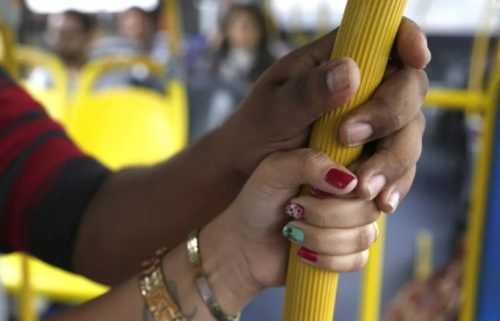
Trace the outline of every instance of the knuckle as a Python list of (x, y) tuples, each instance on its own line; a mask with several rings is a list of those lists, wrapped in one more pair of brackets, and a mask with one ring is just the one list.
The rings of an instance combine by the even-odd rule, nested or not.
[(427, 125), (427, 121), (425, 116), (423, 112), (421, 111), (420, 111), (417, 117), (417, 124), (418, 124), (422, 134), (425, 130)]
[(389, 100), (392, 99), (385, 95), (379, 95), (373, 98), (374, 102), (377, 107), (377, 110), (382, 110), (385, 112), (378, 113), (379, 117), (379, 122), (382, 122), (378, 126), (382, 133), (380, 134), (385, 134), (401, 128), (405, 123), (406, 117), (405, 112), (406, 108), (399, 108), (399, 105)]
[(412, 166), (413, 166), (413, 163), (409, 157), (405, 157), (405, 156), (398, 153), (388, 152), (388, 156), (389, 160), (387, 163), (390, 170), (395, 171), (398, 173), (404, 172), (405, 171)]
[(320, 227), (326, 228), (327, 227), (332, 227), (331, 224), (331, 215), (329, 215), (330, 211), (330, 207), (325, 203), (327, 202), (319, 202), (314, 208), (311, 212), (311, 217), (315, 224), (316, 225)]
[(311, 149), (305, 149), (302, 153), (302, 164), (303, 172), (306, 173), (312, 173), (318, 170), (325, 162), (329, 161), (329, 158), (325, 153)]
[(376, 204), (374, 201), (370, 201), (370, 207), (368, 211), (370, 213), (367, 215), (369, 223), (373, 223), (377, 221), (381, 215), (381, 211), (378, 209)]
[(387, 122), (390, 127), (391, 128), (395, 130), (400, 129), (402, 126), (403, 128), (405, 118), (403, 114), (399, 112), (394, 112), (396, 113), (390, 113), (388, 116), (388, 120)]
[(368, 262), (369, 254), (369, 252), (368, 251), (364, 251), (360, 253), (355, 255), (353, 261), (352, 269), (355, 270), (359, 270), (365, 267)]
[(379, 95), (374, 96), (373, 100), (378, 109), (386, 111), (391, 108), (392, 103), (391, 105), (390, 99), (387, 95), (383, 94), (379, 94)]
[(283, 152), (275, 152), (266, 157), (260, 164), (259, 167), (260, 170), (266, 172), (274, 170), (274, 168), (278, 166), (277, 163), (279, 163), (283, 156)]
[(358, 233), (357, 238), (358, 251), (359, 250), (365, 250), (369, 248), (372, 243), (374, 239), (373, 232), (373, 230), (371, 226), (370, 226), (362, 228)]
[(427, 74), (424, 70), (419, 70), (421, 69), (417, 70), (417, 73), (420, 85), (421, 92), (422, 97), (424, 97), (426, 96), (428, 92), (430, 87), (430, 83), (429, 78)]
[(322, 252), (321, 250), (324, 244), (324, 242), (322, 242), (322, 237), (320, 236), (316, 233), (311, 233), (307, 235), (306, 236), (305, 240), (307, 241), (306, 247), (310, 249), (317, 252)]

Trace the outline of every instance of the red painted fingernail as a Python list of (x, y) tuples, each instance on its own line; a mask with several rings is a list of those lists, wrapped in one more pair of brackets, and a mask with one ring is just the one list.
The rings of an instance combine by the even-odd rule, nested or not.
[(285, 210), (286, 214), (291, 217), (297, 220), (299, 220), (303, 219), (305, 211), (303, 207), (301, 205), (294, 203), (290, 203), (286, 206)]
[(334, 197), (334, 195), (323, 191), (315, 188), (313, 187), (311, 187), (310, 190), (310, 194), (315, 197), (318, 198), (322, 198), (320, 199)]
[(315, 263), (318, 261), (318, 253), (308, 249), (304, 247), (301, 247), (298, 252), (297, 255), (302, 258), (310, 262)]
[(326, 181), (331, 185), (339, 189), (345, 189), (355, 178), (355, 177), (343, 171), (334, 168), (329, 171), (326, 176)]

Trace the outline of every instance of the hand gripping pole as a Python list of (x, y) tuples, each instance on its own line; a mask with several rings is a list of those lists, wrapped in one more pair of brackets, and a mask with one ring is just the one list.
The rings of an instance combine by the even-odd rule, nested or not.
[[(327, 154), (339, 164), (348, 165), (360, 155), (362, 148), (348, 148), (340, 144), (336, 138), (332, 138), (332, 134), (338, 129), (344, 115), (366, 101), (373, 93), (382, 80), (406, 4), (406, 0), (349, 0), (344, 15), (336, 40), (332, 55), (332, 59), (343, 57), (352, 57), (357, 63), (361, 71), (361, 83), (358, 92), (348, 103), (323, 117), (315, 124), (311, 137), (310, 146)], [(284, 321), (331, 321), (334, 314), (335, 300), (339, 274), (323, 271), (305, 264), (297, 256), (298, 246), (292, 244), (289, 261), (285, 302)], [(379, 274), (381, 265), (379, 255), (372, 255), (364, 279), (380, 287), (379, 281), (373, 279), (375, 275), (369, 271)], [(378, 307), (371, 310), (373, 314), (378, 314)], [(377, 320), (379, 315), (371, 315), (372, 320)], [(367, 303), (365, 292), (363, 300), (363, 304)], [(382, 245), (378, 244), (379, 252)], [(378, 298), (378, 292), (373, 294)]]

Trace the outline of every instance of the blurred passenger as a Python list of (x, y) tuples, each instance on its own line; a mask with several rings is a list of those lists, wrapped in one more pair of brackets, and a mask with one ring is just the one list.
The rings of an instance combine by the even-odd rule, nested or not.
[[(264, 14), (258, 6), (240, 4), (232, 6), (222, 22), (221, 31), (221, 37), (218, 48), (205, 63), (200, 64), (195, 71), (194, 80), (198, 83), (194, 84), (196, 94), (191, 96), (194, 100), (198, 99), (199, 103), (194, 102), (193, 129), (192, 136), (195, 138), (220, 125), (233, 112), (252, 84), (275, 60), (268, 46), (268, 34), (266, 28), (266, 22)], [(197, 95), (200, 89), (206, 95)], [(207, 98), (209, 102), (207, 110)]]
[(63, 13), (51, 15), (48, 18), (46, 34), (46, 41), (49, 48), (58, 55), (67, 68), (69, 79), (69, 90), (72, 91), (76, 86), (76, 82), (80, 69), (87, 61), (96, 25), (96, 21), (93, 16), (74, 11), (67, 11)]
[(215, 54), (212, 65), (213, 71), (217, 73), (223, 78), (229, 80), (244, 81), (251, 83), (255, 81), (265, 69), (266, 69), (273, 63), (274, 59), (268, 47), (268, 34), (267, 34), (265, 17), (260, 8), (254, 5), (235, 5), (229, 11), (222, 24), (222, 37), (220, 46)]
[(137, 7), (133, 7), (117, 15), (117, 35), (112, 35), (101, 38), (97, 41), (91, 54), (91, 59), (96, 59), (123, 56), (135, 56), (139, 55), (148, 57), (156, 62), (167, 66), (165, 74), (160, 77), (151, 74), (147, 69), (142, 67), (123, 70), (116, 70), (104, 76), (95, 87), (99, 89), (114, 87), (145, 87), (163, 93), (167, 79), (162, 76), (178, 76), (180, 71), (171, 54), (166, 34), (158, 30), (158, 24), (155, 12), (148, 12)]
[(163, 32), (158, 32), (158, 26), (157, 19), (154, 13), (151, 13), (137, 7), (133, 7), (119, 14), (117, 23), (119, 36), (127, 40), (140, 51), (140, 53), (147, 55), (159, 62), (164, 64), (168, 63), (171, 54), (169, 49), (169, 45), (167, 41), (167, 35)]

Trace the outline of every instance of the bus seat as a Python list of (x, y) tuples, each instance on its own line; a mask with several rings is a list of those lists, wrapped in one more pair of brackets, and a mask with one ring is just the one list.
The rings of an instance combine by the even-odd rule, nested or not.
[[(58, 302), (71, 303), (80, 303), (94, 298), (106, 292), (107, 288), (84, 278), (52, 267), (32, 257), (29, 261), (30, 267), (30, 277), (31, 287), (33, 294), (43, 296)], [(22, 276), (20, 267), (23, 254), (13, 254), (0, 257), (0, 282), (4, 285), (6, 289), (15, 294), (21, 291)]]
[(146, 165), (155, 163), (171, 156), (180, 150), (180, 144), (174, 128), (171, 124), (172, 118), (166, 107), (168, 103), (165, 98), (153, 91), (140, 88), (116, 88), (94, 93), (85, 97), (79, 95), (72, 108), (68, 123), (68, 130), (71, 137), (78, 143), (81, 148), (101, 161), (112, 169), (117, 169), (131, 165)]

